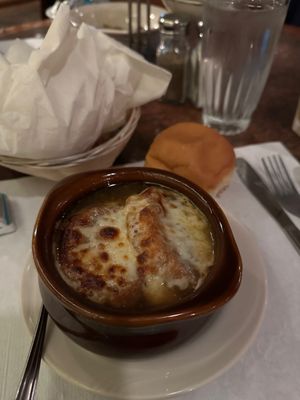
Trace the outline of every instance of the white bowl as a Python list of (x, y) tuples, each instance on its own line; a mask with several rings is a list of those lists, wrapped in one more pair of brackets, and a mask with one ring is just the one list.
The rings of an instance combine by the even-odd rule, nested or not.
[[(102, 30), (105, 33), (113, 36), (116, 35), (128, 35), (128, 26), (129, 22), (128, 15), (128, 2), (106, 2), (104, 3), (86, 5), (78, 7), (74, 7), (71, 12), (71, 21), (77, 25), (83, 22)], [(151, 5), (150, 24), (150, 30), (157, 30), (159, 27), (159, 21), (160, 15), (166, 13), (166, 9)], [(141, 2), (141, 27), (143, 31), (147, 31), (147, 5)], [(133, 1), (132, 6), (133, 15), (132, 16), (132, 29), (135, 33), (137, 29), (137, 5)]]
[(197, 21), (201, 20), (202, 15), (202, 11), (203, 1), (199, 0), (162, 0), (163, 3), (166, 8), (170, 11), (179, 15), (184, 16), (192, 20), (196, 20)]

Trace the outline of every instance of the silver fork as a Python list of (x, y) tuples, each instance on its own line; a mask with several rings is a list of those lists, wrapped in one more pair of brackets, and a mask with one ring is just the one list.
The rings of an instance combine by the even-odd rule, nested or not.
[[(146, 6), (145, 4), (146, 12), (146, 33), (145, 30), (145, 26), (141, 27), (142, 5), (145, 3), (140, 0), (128, 0), (128, 35), (129, 47), (134, 48), (135, 46), (135, 50), (141, 53), (143, 50), (145, 54), (144, 55), (148, 60), (151, 56), (149, 53), (150, 46), (151, 24), (151, 9), (150, 0), (146, 0)], [(136, 31), (133, 30), (133, 20), (134, 8), (136, 8), (137, 20), (136, 27)], [(146, 34), (146, 49), (143, 49), (143, 38)]]
[(289, 212), (299, 217), (300, 217), (300, 196), (280, 155), (274, 155), (262, 158), (262, 162), (271, 184), (271, 191), (276, 197), (280, 204)]

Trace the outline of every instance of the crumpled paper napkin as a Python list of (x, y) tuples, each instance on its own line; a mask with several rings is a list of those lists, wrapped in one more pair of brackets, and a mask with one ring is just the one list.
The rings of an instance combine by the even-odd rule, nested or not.
[(98, 140), (102, 132), (111, 130), (124, 120), (128, 110), (159, 98), (165, 93), (171, 77), (170, 73), (145, 61), (141, 56), (91, 26), (83, 24), (77, 29), (70, 24), (70, 10), (68, 6), (62, 5), (39, 49), (33, 49), (22, 41), (16, 41), (4, 55), (0, 55), (0, 155), (34, 159), (47, 159), (67, 156), (87, 150)]

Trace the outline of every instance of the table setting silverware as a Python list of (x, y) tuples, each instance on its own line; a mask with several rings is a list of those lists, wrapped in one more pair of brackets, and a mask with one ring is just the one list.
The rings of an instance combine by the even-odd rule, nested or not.
[[(263, 260), (266, 259), (268, 265), (272, 267), (267, 276), (273, 273), (280, 279), (284, 276), (283, 283), (288, 287), (293, 284), (294, 286), (291, 291), (295, 298), (288, 296), (284, 297), (291, 304), (297, 304), (298, 293), (294, 288), (299, 274), (298, 261), (298, 255), (276, 228), (271, 218), (268, 218), (263, 209), (258, 206), (254, 198), (250, 195), (246, 193), (242, 183), (238, 180), (233, 182), (232, 193), (229, 186), (223, 194), (228, 195), (228, 204), (232, 205), (232, 209), (228, 209), (238, 217), (241, 216), (240, 223), (249, 223), (249, 234), (243, 238), (243, 232), (238, 229), (233, 231), (238, 243), (245, 266), (244, 281), (240, 295), (245, 296), (245, 302), (238, 298), (236, 302), (231, 302), (223, 313), (218, 314), (224, 319), (224, 324), (231, 327), (226, 336), (220, 334), (220, 341), (215, 341), (210, 345), (220, 347), (208, 347), (212, 351), (222, 348), (223, 340), (225, 341), (241, 322), (241, 314), (245, 316), (245, 326), (248, 334), (253, 344), (253, 333), (258, 331), (258, 325), (263, 319), (263, 314), (267, 296), (267, 283)], [(117, 361), (111, 365), (111, 359), (96, 357), (92, 357), (93, 362), (91, 365), (89, 356), (84, 359), (85, 350), (81, 352), (76, 350), (78, 346), (74, 343), (73, 348), (71, 341), (58, 329), (52, 330), (55, 326), (51, 324), (51, 339), (52, 340), (48, 340), (48, 332), (45, 340), (46, 346), (44, 347), (43, 358), (43, 363), (36, 388), (36, 393), (35, 398), (47, 398), (49, 392), (53, 399), (59, 397), (63, 391), (65, 397), (75, 400), (85, 397), (89, 398), (88, 391), (92, 391), (97, 390), (100, 396), (107, 398), (111, 391), (109, 383), (105, 386), (106, 381), (110, 382), (114, 377), (113, 372), (118, 371), (119, 365)], [(167, 358), (170, 356), (164, 352), (160, 358), (155, 358), (155, 364), (151, 364), (148, 369), (148, 359), (146, 359), (142, 365), (140, 358), (135, 365), (132, 359), (122, 371), (124, 377), (126, 373), (126, 380), (121, 385), (115, 389), (113, 395), (123, 395), (130, 390), (130, 394), (133, 398), (133, 390), (135, 390), (134, 382), (141, 382), (140, 389), (142, 394), (146, 389), (149, 397), (154, 394), (160, 394), (163, 389), (163, 385), (159, 386), (160, 372), (162, 376), (161, 381), (165, 383), (162, 371), (164, 366), (174, 365), (174, 373), (180, 374), (180, 368), (176, 370), (177, 365), (176, 361), (181, 357), (188, 363), (197, 365), (192, 371), (195, 377), (192, 385), (204, 384), (203, 381), (197, 370), (202, 370), (201, 363), (197, 364), (193, 362), (193, 354), (197, 354), (197, 346), (202, 347), (203, 338), (199, 334), (199, 340), (187, 353), (184, 347), (178, 347), (179, 352), (174, 358), (175, 364)], [(25, 320), (26, 324), (31, 326), (30, 320), (36, 321), (37, 310), (40, 304), (40, 299), (38, 282), (36, 278), (36, 270), (32, 258), (30, 264), (30, 273), (27, 265), (21, 271), (25, 273), (22, 279), (23, 283), (22, 295), (21, 295)], [(284, 359), (284, 365), (289, 365), (289, 359), (293, 353), (294, 343), (292, 340), (294, 333), (293, 328), (297, 330), (298, 326), (292, 327), (288, 324), (289, 316), (284, 313), (280, 314), (287, 320), (278, 320), (278, 314), (276, 310), (280, 309), (282, 293), (277, 293), (277, 280), (270, 279), (269, 288), (272, 298), (271, 304), (268, 309), (268, 317), (266, 322), (271, 324), (267, 331), (277, 332), (278, 325), (284, 325), (287, 332), (291, 332), (290, 354), (286, 355), (286, 363)], [(25, 324), (23, 324), (24, 335), (21, 330), (13, 335), (12, 343), (19, 343), (9, 351), (15, 361), (15, 366), (9, 365), (9, 374), (4, 377), (9, 376), (7, 380), (10, 387), (2, 392), (7, 395), (2, 398), (15, 398), (17, 386), (10, 371), (14, 371), (18, 367), (21, 376), (23, 366), (20, 362), (17, 356), (17, 349), (22, 345), (28, 341)], [(32, 221), (29, 217), (29, 215), (35, 216), (36, 210), (36, 206), (29, 206), (29, 202), (23, 202), (18, 198), (13, 197), (11, 201), (15, 201), (21, 215), (29, 214), (26, 219), (32, 226)], [(184, 390), (186, 387), (186, 378), (181, 383), (175, 374), (172, 381), (168, 380), (168, 384), (171, 390)], [(246, 361), (258, 357), (261, 351), (260, 342), (258, 346), (251, 346), (250, 354)], [(222, 331), (222, 326), (214, 325), (214, 320), (207, 331), (207, 337), (213, 336), (217, 332)], [(219, 393), (220, 383), (222, 386), (222, 379), (211, 383), (207, 390), (211, 393)], [(145, 390), (143, 381), (147, 382), (147, 374), (153, 374), (157, 377), (154, 384), (150, 382)], [(249, 334), (248, 315), (252, 314), (254, 308), (257, 310), (254, 324), (250, 324), (250, 337)], [(233, 385), (239, 382), (240, 377), (234, 370), (230, 373)], [(263, 369), (263, 365), (255, 364), (255, 371), (258, 381)], [(215, 366), (221, 371), (219, 365), (225, 362), (225, 366), (229, 364), (223, 357), (217, 359)], [(21, 263), (20, 260), (14, 260), (12, 259), (8, 265), (11, 269)], [(263, 232), (268, 232), (269, 228), (274, 230), (274, 237), (268, 237), (261, 234)], [(80, 386), (84, 385), (87, 390), (86, 394), (80, 388), (77, 388), (68, 382), (75, 382)], [(89, 369), (83, 374), (87, 379), (81, 378), (82, 365), (87, 365)], [(290, 377), (290, 382), (286, 382), (291, 386), (290, 392), (295, 391), (294, 379)], [(209, 359), (209, 352), (207, 349), (208, 343), (203, 354), (203, 359)], [(4, 186), (1, 188), (10, 194), (14, 187), (11, 183), (12, 188)], [(17, 311), (19, 308), (19, 294), (16, 294), (15, 306)], [(260, 164), (260, 158), (265, 154), (262, 150), (258, 163), (253, 162), (253, 167), (257, 168)], [(259, 308), (255, 308), (253, 302), (257, 302), (257, 297), (260, 297)], [(270, 372), (268, 376), (271, 381), (273, 379), (273, 375), (277, 370)], [(0, 239), (1, 253), (3, 254), (4, 243)], [(12, 251), (16, 251), (14, 243), (14, 238), (11, 242)], [(146, 373), (135, 376), (135, 371), (139, 372), (142, 370)], [(50, 370), (54, 368), (58, 374), (57, 378)], [(235, 224), (234, 220), (229, 219), (229, 223), (235, 228)], [(105, 378), (101, 372), (101, 378), (96, 375), (104, 370)], [(251, 159), (251, 151), (244, 156)], [(246, 389), (241, 387), (241, 398)], [(11, 279), (11, 286), (12, 288), (16, 279)], [(37, 186), (33, 178), (28, 178), (32, 180), (32, 185)], [(33, 198), (38, 206), (40, 199)], [(29, 183), (26, 183), (26, 191), (30, 189)], [(263, 257), (262, 258), (259, 250), (264, 249)], [(237, 154), (243, 154), (243, 150), (237, 150)], [(282, 252), (281, 245), (277, 245), (282, 243), (282, 248), (285, 248), (286, 252)], [(15, 277), (21, 272), (15, 268), (16, 272)], [(241, 368), (245, 368), (241, 359), (240, 364)], [(257, 232), (257, 238), (253, 234), (250, 235), (251, 232)], [(251, 235), (253, 238), (253, 247), (251, 247)], [(277, 355), (280, 360), (281, 354), (279, 350)], [(198, 363), (199, 355), (194, 357)], [(259, 149), (254, 149), (255, 153), (259, 153)], [(246, 201), (234, 201), (238, 198)], [(258, 238), (260, 242), (258, 247), (256, 243)], [(234, 304), (238, 305), (236, 309), (232, 308)], [(279, 330), (278, 334), (279, 338), (282, 333)], [(4, 349), (6, 344), (4, 341), (2, 346)], [(288, 161), (287, 155), (282, 156)], [(262, 264), (258, 263), (261, 257)], [(226, 203), (221, 203), (226, 208)], [(28, 227), (24, 226), (23, 232)], [(59, 376), (64, 377), (64, 380), (59, 378)], [(92, 393), (90, 397), (96, 397)], [(26, 355), (23, 359), (25, 364)], [(286, 274), (287, 270), (289, 273), (288, 277)], [(237, 316), (231, 320), (233, 315)], [(20, 250), (20, 257), (23, 255)], [(109, 360), (106, 363), (102, 360)], [(281, 268), (283, 264), (286, 268)], [(292, 162), (286, 165), (292, 165)], [(247, 212), (244, 211), (247, 206)], [(287, 262), (284, 263), (285, 257)], [(2, 290), (5, 286), (3, 283)], [(283, 253), (287, 253), (284, 257)], [(244, 329), (238, 331), (243, 332)], [(272, 360), (276, 361), (276, 357)], [(249, 303), (249, 298), (252, 299)], [(29, 348), (29, 341), (27, 345)]]
[(264, 182), (258, 174), (245, 159), (241, 158), (237, 158), (236, 163), (237, 168), (237, 172), (240, 178), (250, 191), (263, 206), (274, 218), (281, 227), (299, 254), (300, 254), (300, 231), (291, 220), (286, 213), (280, 204), (273, 195), (268, 188)]
[[(142, 4), (145, 4), (140, 0), (128, 0), (128, 43), (130, 48), (134, 49), (138, 52), (143, 54), (146, 59), (153, 62), (153, 55), (151, 49), (151, 7), (150, 0), (146, 0), (145, 5), (145, 10), (146, 14), (145, 23), (142, 22)], [(143, 43), (143, 37), (145, 37), (145, 43)], [(136, 18), (136, 27), (134, 21)]]
[(296, 188), (288, 171), (280, 155), (272, 155), (265, 158), (262, 158), (262, 162), (271, 185), (270, 186), (271, 191), (284, 209), (300, 218), (300, 195)]
[(46, 330), (48, 314), (44, 306), (42, 306), (39, 318), (37, 324), (35, 333), (33, 337), (31, 347), (26, 364), (16, 395), (15, 400), (33, 400), (35, 396), (36, 389), (39, 373), (41, 360), (43, 352), (43, 347)]

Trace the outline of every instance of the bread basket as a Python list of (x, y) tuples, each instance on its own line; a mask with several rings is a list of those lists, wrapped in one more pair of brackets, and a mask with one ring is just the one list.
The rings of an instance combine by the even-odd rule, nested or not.
[(0, 155), (0, 164), (5, 167), (16, 171), (35, 176), (45, 178), (50, 180), (57, 181), (67, 176), (77, 173), (106, 168), (110, 167), (129, 141), (138, 123), (141, 113), (140, 108), (134, 108), (129, 113), (125, 124), (121, 127), (108, 139), (104, 142), (96, 145), (87, 151), (66, 157), (43, 160), (24, 159), (20, 158)]

